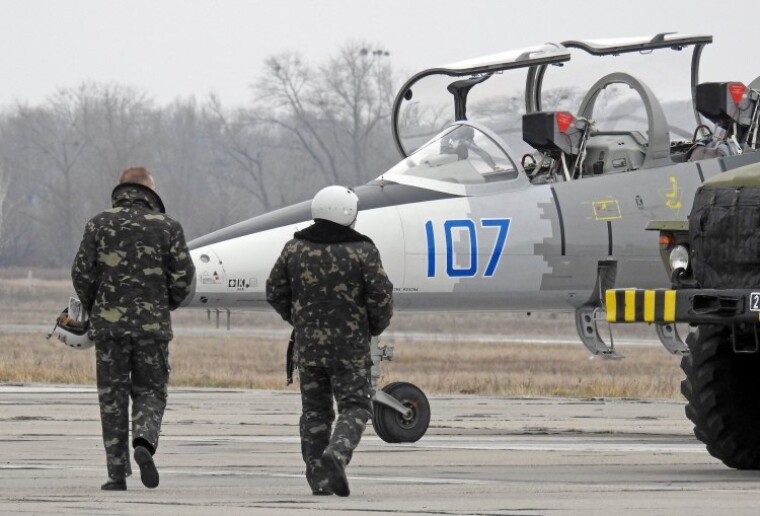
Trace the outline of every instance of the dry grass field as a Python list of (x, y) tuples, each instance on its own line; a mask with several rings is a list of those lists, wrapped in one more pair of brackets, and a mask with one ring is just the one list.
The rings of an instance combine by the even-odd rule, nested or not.
[[(452, 333), (461, 336), (456, 342), (395, 342), (395, 359), (384, 367), (381, 382), (408, 381), (415, 383), (428, 393), (467, 393), (527, 396), (617, 397), (680, 399), (679, 384), (682, 377), (677, 358), (670, 355), (660, 346), (617, 347), (627, 358), (618, 362), (590, 357), (582, 345), (547, 345), (473, 342), (467, 340), (468, 335), (485, 334), (562, 338), (576, 338), (573, 318), (565, 314), (435, 314), (398, 313), (390, 329), (401, 332)], [(0, 269), (0, 382), (94, 383), (94, 350), (74, 351), (53, 340), (45, 340), (45, 330), (33, 333), (8, 330), (9, 325), (48, 325), (52, 329), (54, 319), (66, 303), (72, 289), (63, 271), (24, 271)], [(171, 343), (172, 385), (193, 386), (286, 389), (284, 367), (286, 342), (279, 340), (241, 335), (221, 329), (201, 336), (178, 335)], [(286, 328), (285, 324), (273, 313), (234, 313), (233, 328)], [(179, 310), (174, 317), (175, 328), (213, 326), (203, 311)], [(654, 329), (638, 326), (621, 328), (630, 335), (654, 335)]]

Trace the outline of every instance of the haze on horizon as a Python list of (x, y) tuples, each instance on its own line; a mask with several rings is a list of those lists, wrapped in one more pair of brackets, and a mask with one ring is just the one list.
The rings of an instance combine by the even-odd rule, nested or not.
[(251, 85), (262, 73), (265, 58), (286, 51), (298, 51), (307, 61), (318, 65), (348, 41), (371, 42), (389, 53), (395, 68), (405, 77), (421, 69), (477, 56), (553, 41), (641, 36), (670, 31), (713, 34), (714, 42), (704, 53), (701, 80), (738, 80), (748, 82), (760, 75), (760, 67), (747, 57), (760, 4), (730, 2), (721, 4), (700, 0), (688, 3), (645, 0), (614, 5), (598, 0), (575, 3), (552, 0), (542, 2), (539, 10), (535, 3), (480, 0), (464, 3), (451, 0), (366, 0), (358, 3), (347, 0), (214, 1), (206, 0), (137, 0), (127, 3), (110, 0), (7, 0), (0, 5), (0, 70), (0, 109), (19, 103), (41, 104), (60, 88), (73, 88), (84, 82), (130, 85), (163, 105), (188, 96), (202, 100), (213, 92), (227, 105), (242, 105), (251, 101)]

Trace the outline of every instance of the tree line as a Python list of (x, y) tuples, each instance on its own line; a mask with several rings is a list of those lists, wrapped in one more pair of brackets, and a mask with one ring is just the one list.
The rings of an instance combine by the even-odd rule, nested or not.
[[(19, 104), (0, 113), (0, 266), (47, 267), (69, 267), (87, 219), (110, 206), (110, 194), (123, 168), (142, 165), (153, 172), (167, 211), (183, 224), (188, 240), (273, 209), (311, 198), (321, 187), (332, 184), (356, 186), (381, 175), (400, 159), (392, 141), (390, 123), (392, 104), (402, 78), (397, 76), (388, 53), (364, 42), (348, 42), (322, 64), (311, 65), (291, 51), (266, 58), (261, 75), (251, 86), (252, 101), (246, 106), (227, 107), (213, 94), (201, 103), (190, 97), (160, 107), (145, 93), (122, 85), (84, 83), (75, 88), (58, 90), (42, 105)], [(521, 138), (522, 93), (499, 87), (496, 94), (468, 101), (468, 117), (487, 125), (511, 147), (515, 159), (531, 150)], [(626, 88), (610, 88), (597, 100), (594, 116), (601, 125), (646, 131), (647, 123), (643, 103)], [(415, 101), (406, 103), (399, 113), (401, 132), (423, 141), (433, 136), (453, 116), (446, 104)], [(575, 110), (586, 93), (571, 84), (541, 92), (547, 109)], [(671, 101), (662, 105), (672, 129), (682, 136), (693, 133), (693, 112), (689, 101)], [(446, 99), (446, 89), (434, 82)]]
[(130, 166), (144, 166), (153, 172), (168, 213), (182, 222), (188, 239), (311, 196), (321, 187), (330, 184), (358, 185), (378, 176), (399, 158), (390, 138), (390, 112), (398, 81), (388, 54), (362, 42), (349, 42), (319, 66), (306, 63), (294, 51), (272, 56), (265, 61), (263, 74), (251, 85), (252, 103), (242, 107), (227, 107), (214, 95), (200, 102), (191, 97), (160, 107), (144, 92), (116, 84), (84, 83), (74, 88), (58, 90), (42, 105), (18, 104), (0, 113), (0, 266), (68, 267), (80, 241), (85, 221), (110, 205), (110, 194), (122, 170)]

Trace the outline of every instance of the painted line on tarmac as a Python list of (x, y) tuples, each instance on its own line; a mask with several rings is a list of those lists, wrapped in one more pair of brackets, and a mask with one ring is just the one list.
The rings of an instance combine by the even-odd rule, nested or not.
[(526, 439), (521, 436), (517, 436), (506, 439), (493, 439), (485, 438), (478, 440), (469, 438), (461, 442), (437, 442), (433, 439), (424, 439), (415, 443), (415, 448), (434, 449), (448, 449), (471, 450), (567, 452), (601, 453), (616, 452), (639, 453), (666, 453), (670, 454), (683, 453), (705, 453), (704, 445), (700, 443), (676, 443), (642, 442), (639, 437), (624, 439), (570, 436), (563, 438), (543, 438), (539, 437)]
[[(698, 442), (671, 442), (673, 439), (651, 438), (639, 436), (606, 436), (591, 435), (587, 436), (574, 434), (562, 436), (537, 436), (511, 435), (502, 437), (472, 436), (463, 438), (446, 436), (426, 436), (414, 443), (386, 443), (378, 437), (370, 435), (362, 437), (362, 445), (375, 448), (465, 450), (522, 451), (567, 452), (590, 452), (665, 453), (704, 453), (704, 445)], [(167, 436), (162, 436), (162, 441), (189, 443), (242, 443), (299, 445), (301, 440), (298, 436), (240, 436), (228, 437), (206, 436)], [(100, 440), (99, 436), (75, 437), (78, 440)]]
[[(493, 481), (489, 481), (455, 478), (415, 477), (401, 477), (397, 476), (391, 477), (369, 476), (350, 474), (351, 481), (358, 480), (370, 481), (412, 483), (425, 484), (455, 484), (464, 485), (487, 484), (494, 483)], [(162, 468), (161, 473), (169, 473), (178, 475), (199, 476), (229, 476), (252, 477), (275, 478), (295, 478), (300, 479), (304, 478), (304, 473), (293, 474), (262, 471), (253, 472), (251, 471), (229, 470), (192, 471), (184, 470), (163, 470)]]
[[(287, 473), (268, 471), (249, 471), (234, 469), (225, 469), (199, 470), (195, 466), (191, 469), (169, 469), (159, 468), (160, 474), (165, 475), (199, 477), (247, 477), (304, 479), (304, 472), (294, 473)], [(391, 477), (375, 476), (370, 476), (351, 474), (350, 477), (352, 482), (356, 480), (365, 481), (393, 483), (410, 483), (434, 485), (439, 484), (474, 485), (491, 484), (495, 481), (453, 478), (419, 477), (405, 477), (395, 476)], [(58, 471), (62, 470), (71, 471), (102, 472), (104, 468), (98, 467), (78, 467), (56, 466), (37, 464), (0, 464), (0, 470), (29, 471), (39, 470)], [(299, 471), (302, 466), (298, 466)]]
[[(530, 344), (535, 345), (571, 345), (580, 344), (580, 340), (576, 337), (572, 338), (553, 338), (518, 335), (486, 334), (463, 334), (420, 332), (401, 332), (387, 331), (381, 338), (382, 344), (399, 344), (419, 342), (462, 343)], [(291, 331), (287, 329), (257, 328), (233, 328), (229, 330), (223, 328), (191, 327), (176, 325), (174, 329), (174, 336), (216, 336), (220, 335), (247, 336), (253, 336), (261, 338), (279, 339), (287, 341)], [(49, 325), (17, 324), (0, 324), (0, 333), (29, 334), (41, 333), (48, 334), (51, 329)], [(631, 339), (615, 339), (615, 344), (625, 346), (660, 346), (658, 339)]]

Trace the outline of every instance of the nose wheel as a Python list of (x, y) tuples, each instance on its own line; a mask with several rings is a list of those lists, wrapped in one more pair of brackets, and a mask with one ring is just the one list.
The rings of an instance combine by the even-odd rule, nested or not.
[(382, 440), (389, 443), (416, 442), (425, 434), (428, 428), (431, 414), (429, 402), (422, 390), (410, 383), (404, 382), (394, 382), (387, 385), (373, 395), (373, 406), (372, 423), (376, 433)]

